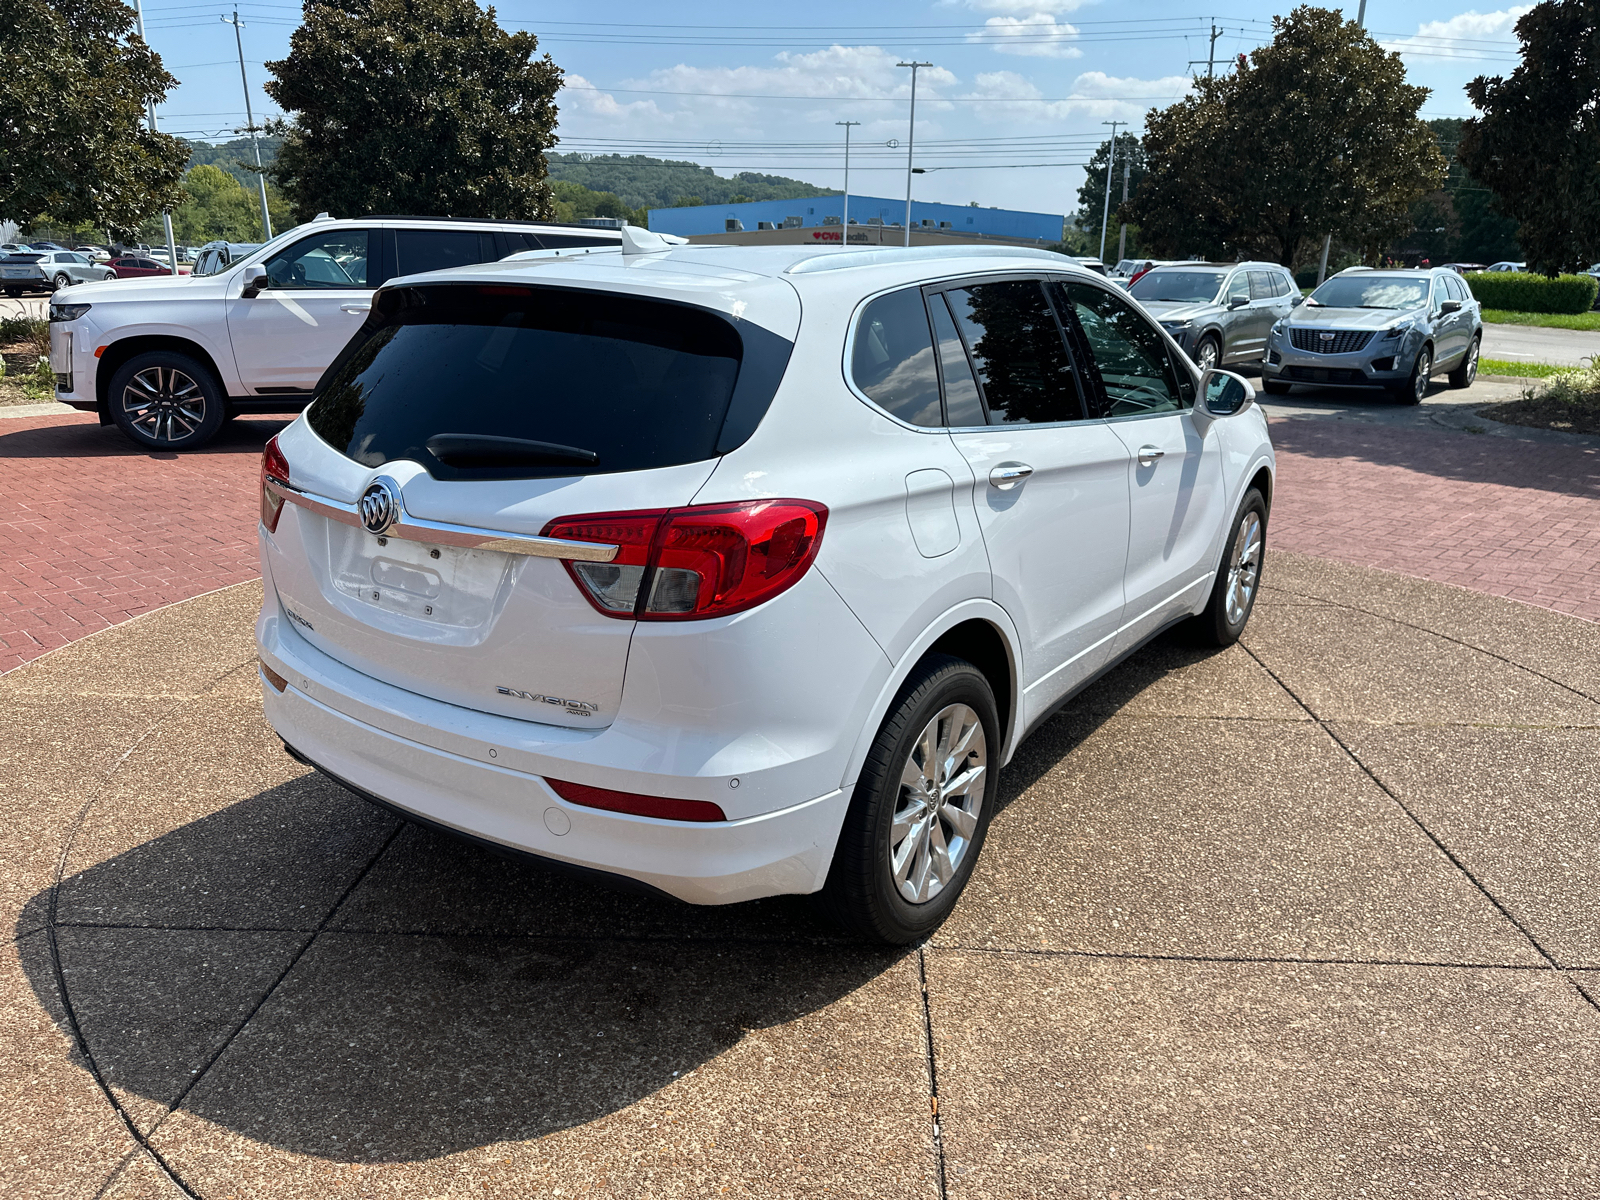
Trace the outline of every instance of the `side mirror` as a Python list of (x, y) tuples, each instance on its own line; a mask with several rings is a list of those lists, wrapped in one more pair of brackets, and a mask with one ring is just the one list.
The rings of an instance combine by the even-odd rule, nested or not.
[(1255, 392), (1250, 383), (1238, 374), (1217, 368), (1211, 368), (1203, 373), (1200, 382), (1200, 400), (1194, 409), (1195, 422), (1202, 437), (1214, 420), (1235, 415), (1249, 407), (1255, 401)]
[(1304, 303), (1308, 297), (1302, 294), (1296, 296), (1291, 303), (1291, 308), (1298, 307)]
[(1462, 306), (1460, 302), (1455, 300), (1446, 300), (1441, 303), (1439, 311), (1441, 315), (1448, 315), (1460, 311)]
[(244, 268), (245, 285), (241, 293), (243, 298), (255, 298), (262, 291), (270, 287), (270, 280), (263, 265), (254, 265)]
[(1227, 307), (1231, 311), (1244, 306), (1249, 303), (1248, 297), (1234, 296), (1229, 299)]

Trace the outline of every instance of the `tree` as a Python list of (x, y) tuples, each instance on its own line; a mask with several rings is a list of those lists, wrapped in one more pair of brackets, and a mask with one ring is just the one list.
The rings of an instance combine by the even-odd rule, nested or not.
[(555, 219), (568, 222), (594, 217), (617, 218), (642, 227), (646, 225), (647, 209), (632, 210), (615, 193), (595, 191), (570, 181), (557, 179), (551, 181)]
[(0, 212), (23, 222), (33, 218), (127, 231), (181, 197), (177, 185), (188, 152), (179, 140), (142, 127), (147, 98), (161, 99), (176, 82), (153, 51), (133, 33), (134, 12), (119, 0), (0, 0), (0, 175)]
[(507, 34), (498, 26), (493, 8), (481, 10), (470, 0), (308, 0), (303, 24), (292, 33), (288, 58), (266, 64), (273, 76), (264, 89), (292, 117), (280, 131), (285, 139), (270, 173), (302, 221), (324, 210), (343, 216), (377, 213), (543, 219), (553, 211), (545, 154), (554, 143), (557, 109), (553, 99), (563, 75), (547, 55), (536, 59), (537, 39), (528, 33)]
[(1586, 267), (1600, 255), (1600, 0), (1546, 0), (1521, 16), (1514, 27), (1521, 44), (1522, 61), (1509, 78), (1480, 76), (1467, 84), (1467, 96), (1483, 115), (1465, 123), (1459, 155), (1467, 170), (1493, 191), (1502, 214), (1519, 222), (1518, 238), (1532, 268), (1550, 275)]
[(1213, 258), (1265, 257), (1292, 267), (1331, 231), (1369, 257), (1410, 230), (1410, 206), (1441, 183), (1445, 165), (1431, 130), (1416, 116), (1429, 90), (1407, 84), (1399, 55), (1385, 51), (1358, 26), (1332, 10), (1301, 6), (1286, 17), (1274, 17), (1274, 41), (1240, 60), (1235, 73), (1194, 81), (1195, 95), (1147, 116), (1143, 147), (1149, 170), (1123, 216), (1139, 224), (1145, 244), (1170, 256), (1197, 252)]
[[(191, 167), (184, 177), (183, 188), (186, 198), (171, 211), (175, 238), (180, 243), (199, 244), (218, 239), (239, 242), (263, 241), (258, 196), (253, 183), (248, 189), (233, 175), (217, 165), (203, 164)], [(285, 228), (292, 224), (279, 196), (272, 189), (269, 193), (269, 207), (277, 227)]]
[[(1078, 193), (1080, 223), (1085, 230), (1092, 227), (1098, 230), (1105, 204), (1107, 160), (1111, 146), (1111, 139), (1102, 141), (1086, 167), (1086, 178)], [(1114, 215), (1122, 200), (1123, 166), (1129, 165), (1129, 199), (1136, 195), (1147, 171), (1143, 147), (1137, 135), (1119, 134), (1116, 138), (1116, 153), (1110, 195), (1111, 211)]]

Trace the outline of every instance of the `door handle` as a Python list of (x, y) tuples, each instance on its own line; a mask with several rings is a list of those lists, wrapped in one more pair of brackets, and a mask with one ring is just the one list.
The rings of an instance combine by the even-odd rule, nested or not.
[(1141, 467), (1149, 466), (1164, 456), (1165, 452), (1162, 448), (1151, 445), (1146, 445), (1139, 448), (1137, 455), (1138, 462)]
[(1005, 462), (994, 467), (989, 474), (989, 484), (999, 490), (1011, 490), (1033, 473), (1033, 468), (1029, 465), (1017, 462)]
[(341, 304), (341, 311), (352, 314), (370, 312), (370, 304)]

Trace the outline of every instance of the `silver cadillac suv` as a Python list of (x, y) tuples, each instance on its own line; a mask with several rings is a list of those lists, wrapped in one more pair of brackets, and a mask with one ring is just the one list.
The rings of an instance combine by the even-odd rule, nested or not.
[(1264, 389), (1271, 394), (1286, 394), (1293, 384), (1388, 390), (1399, 403), (1416, 404), (1424, 398), (1431, 376), (1446, 372), (1452, 388), (1469, 388), (1476, 377), (1482, 335), (1481, 309), (1464, 278), (1445, 268), (1380, 270), (1358, 267), (1343, 271), (1323, 283), (1304, 303), (1271, 328), (1263, 371)]

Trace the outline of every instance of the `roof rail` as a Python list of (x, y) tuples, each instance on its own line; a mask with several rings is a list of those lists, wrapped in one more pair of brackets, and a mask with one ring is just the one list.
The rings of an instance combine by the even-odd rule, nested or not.
[(819, 249), (814, 256), (805, 258), (787, 268), (785, 274), (808, 273), (892, 264), (900, 262), (979, 257), (984, 258), (1027, 258), (1047, 260), (1059, 265), (1069, 264), (1078, 265), (1070, 257), (1050, 251), (1027, 247), (985, 246), (922, 246), (863, 250)]
[[(604, 227), (585, 225), (579, 222), (546, 221), (484, 217), (448, 216), (379, 213), (375, 214), (364, 214), (355, 220), (399, 220), (453, 224), (487, 224), (497, 226), (532, 226), (548, 228), (568, 228), (592, 233), (599, 229), (605, 232), (615, 232)], [(325, 213), (321, 213), (315, 220), (332, 219)]]

